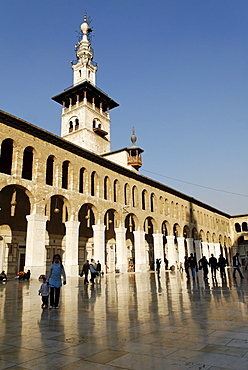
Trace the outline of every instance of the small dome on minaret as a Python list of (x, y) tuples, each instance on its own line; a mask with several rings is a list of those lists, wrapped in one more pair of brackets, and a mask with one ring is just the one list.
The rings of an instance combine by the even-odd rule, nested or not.
[(80, 27), (83, 34), (83, 35), (87, 35), (89, 32), (90, 28), (87, 22), (87, 16), (85, 12), (84, 17), (84, 21), (81, 25), (81, 27)]

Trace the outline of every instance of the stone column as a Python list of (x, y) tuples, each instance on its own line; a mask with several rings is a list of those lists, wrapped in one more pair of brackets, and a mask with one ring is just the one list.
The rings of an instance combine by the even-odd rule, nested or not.
[(215, 244), (213, 243), (209, 243), (209, 255), (205, 257), (208, 258), (212, 255), (211, 254), (215, 255)]
[(202, 251), (203, 257), (204, 255), (207, 259), (209, 255), (208, 246), (208, 242), (202, 242)]
[(161, 270), (164, 270), (164, 259), (163, 242), (163, 234), (158, 233), (154, 234), (153, 233), (154, 249), (154, 266), (156, 270), (156, 259), (161, 259)]
[(143, 272), (147, 271), (146, 258), (145, 238), (145, 232), (143, 231), (138, 230), (133, 232), (134, 236), (135, 257), (135, 272)]
[(5, 242), (3, 237), (0, 237), (1, 241), (0, 239), (0, 271), (6, 270), (4, 268), (5, 250)]
[(66, 239), (65, 258), (64, 263), (67, 276), (73, 277), (77, 277), (79, 275), (78, 256), (78, 246), (79, 228), (80, 222), (76, 221), (67, 221), (66, 223), (65, 221), (66, 231)]
[(215, 256), (217, 259), (218, 260), (221, 253), (221, 248), (220, 243), (215, 243)]
[(96, 261), (99, 260), (102, 266), (102, 270), (105, 274), (106, 273), (105, 256), (105, 226), (104, 224), (100, 224), (98, 225), (94, 225), (92, 226), (94, 235), (94, 255), (93, 257)]
[(181, 261), (184, 265), (185, 255), (185, 238), (183, 237), (179, 237), (177, 238), (178, 246), (178, 265), (180, 268), (180, 263)]
[(195, 244), (195, 248), (196, 256), (197, 264), (198, 262), (202, 257), (201, 248), (201, 240), (195, 240), (194, 242)]
[(172, 236), (168, 236), (166, 237), (168, 245), (168, 251), (167, 255), (168, 263), (168, 267), (169, 269), (172, 265), (176, 266), (175, 259), (175, 247), (174, 242), (175, 238), (174, 235)]
[(187, 246), (188, 254), (189, 256), (192, 252), (194, 256), (194, 251), (193, 238), (186, 238)]
[(115, 228), (116, 240), (116, 268), (120, 270), (120, 272), (127, 272), (128, 268), (127, 250), (126, 241), (126, 228), (122, 227), (118, 227), (120, 228)]
[(46, 257), (45, 240), (46, 222), (49, 217), (39, 214), (32, 214), (26, 216), (28, 222), (27, 226), (26, 247), (26, 251), (25, 270), (31, 270), (31, 278), (37, 279), (41, 274), (45, 274), (46, 270)]

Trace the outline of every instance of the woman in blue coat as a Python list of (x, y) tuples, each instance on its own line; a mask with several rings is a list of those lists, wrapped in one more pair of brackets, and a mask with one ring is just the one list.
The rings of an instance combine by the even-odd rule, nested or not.
[(50, 288), (50, 308), (56, 307), (54, 308), (58, 309), (60, 293), (60, 289), (62, 285), (61, 275), (62, 277), (63, 275), (63, 283), (65, 286), (66, 282), (66, 276), (64, 268), (62, 264), (61, 256), (59, 254), (55, 254), (53, 257), (52, 265), (49, 272), (48, 276), (48, 280)]

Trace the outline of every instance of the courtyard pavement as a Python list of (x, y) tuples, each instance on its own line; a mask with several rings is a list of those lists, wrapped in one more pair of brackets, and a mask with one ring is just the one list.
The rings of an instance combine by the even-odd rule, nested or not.
[(94, 287), (90, 285), (84, 286), (82, 278), (68, 278), (68, 284), (62, 287), (61, 301), (59, 309), (41, 309), (41, 297), (37, 295), (41, 282), (37, 280), (21, 282), (13, 280), (0, 285), (0, 369), (102, 369), (106, 370), (115, 369), (197, 369), (212, 370), (223, 369), (248, 370), (248, 272), (244, 272), (245, 277), (242, 281), (238, 275), (235, 282), (232, 276), (232, 268), (227, 268), (227, 282), (221, 280), (219, 274), (215, 283), (209, 278), (209, 284), (204, 285), (201, 270), (196, 281), (187, 280), (184, 273), (162, 271), (159, 281), (155, 272), (118, 274), (110, 274), (98, 279)]

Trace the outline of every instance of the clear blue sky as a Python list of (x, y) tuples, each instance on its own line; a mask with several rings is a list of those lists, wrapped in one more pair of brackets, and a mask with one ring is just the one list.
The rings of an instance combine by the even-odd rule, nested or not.
[[(121, 105), (111, 113), (112, 126), (111, 137), (113, 150), (129, 146), (132, 127), (134, 127), (138, 138), (137, 145), (144, 149), (141, 173), (232, 215), (248, 213), (248, 148), (247, 143), (248, 135), (248, 0), (234, 0), (122, 0), (93, 0), (89, 1), (49, 0), (0, 0), (1, 11), (0, 16), (0, 108), (60, 136), (60, 106), (50, 99), (72, 84), (71, 60), (75, 59), (74, 46), (77, 42), (77, 32), (83, 20), (84, 10), (91, 18), (94, 31), (92, 42), (95, 53), (95, 60), (99, 65), (96, 85)], [(188, 184), (183, 181), (226, 191), (220, 192)], [(240, 193), (247, 197), (229, 194), (225, 192)]]

